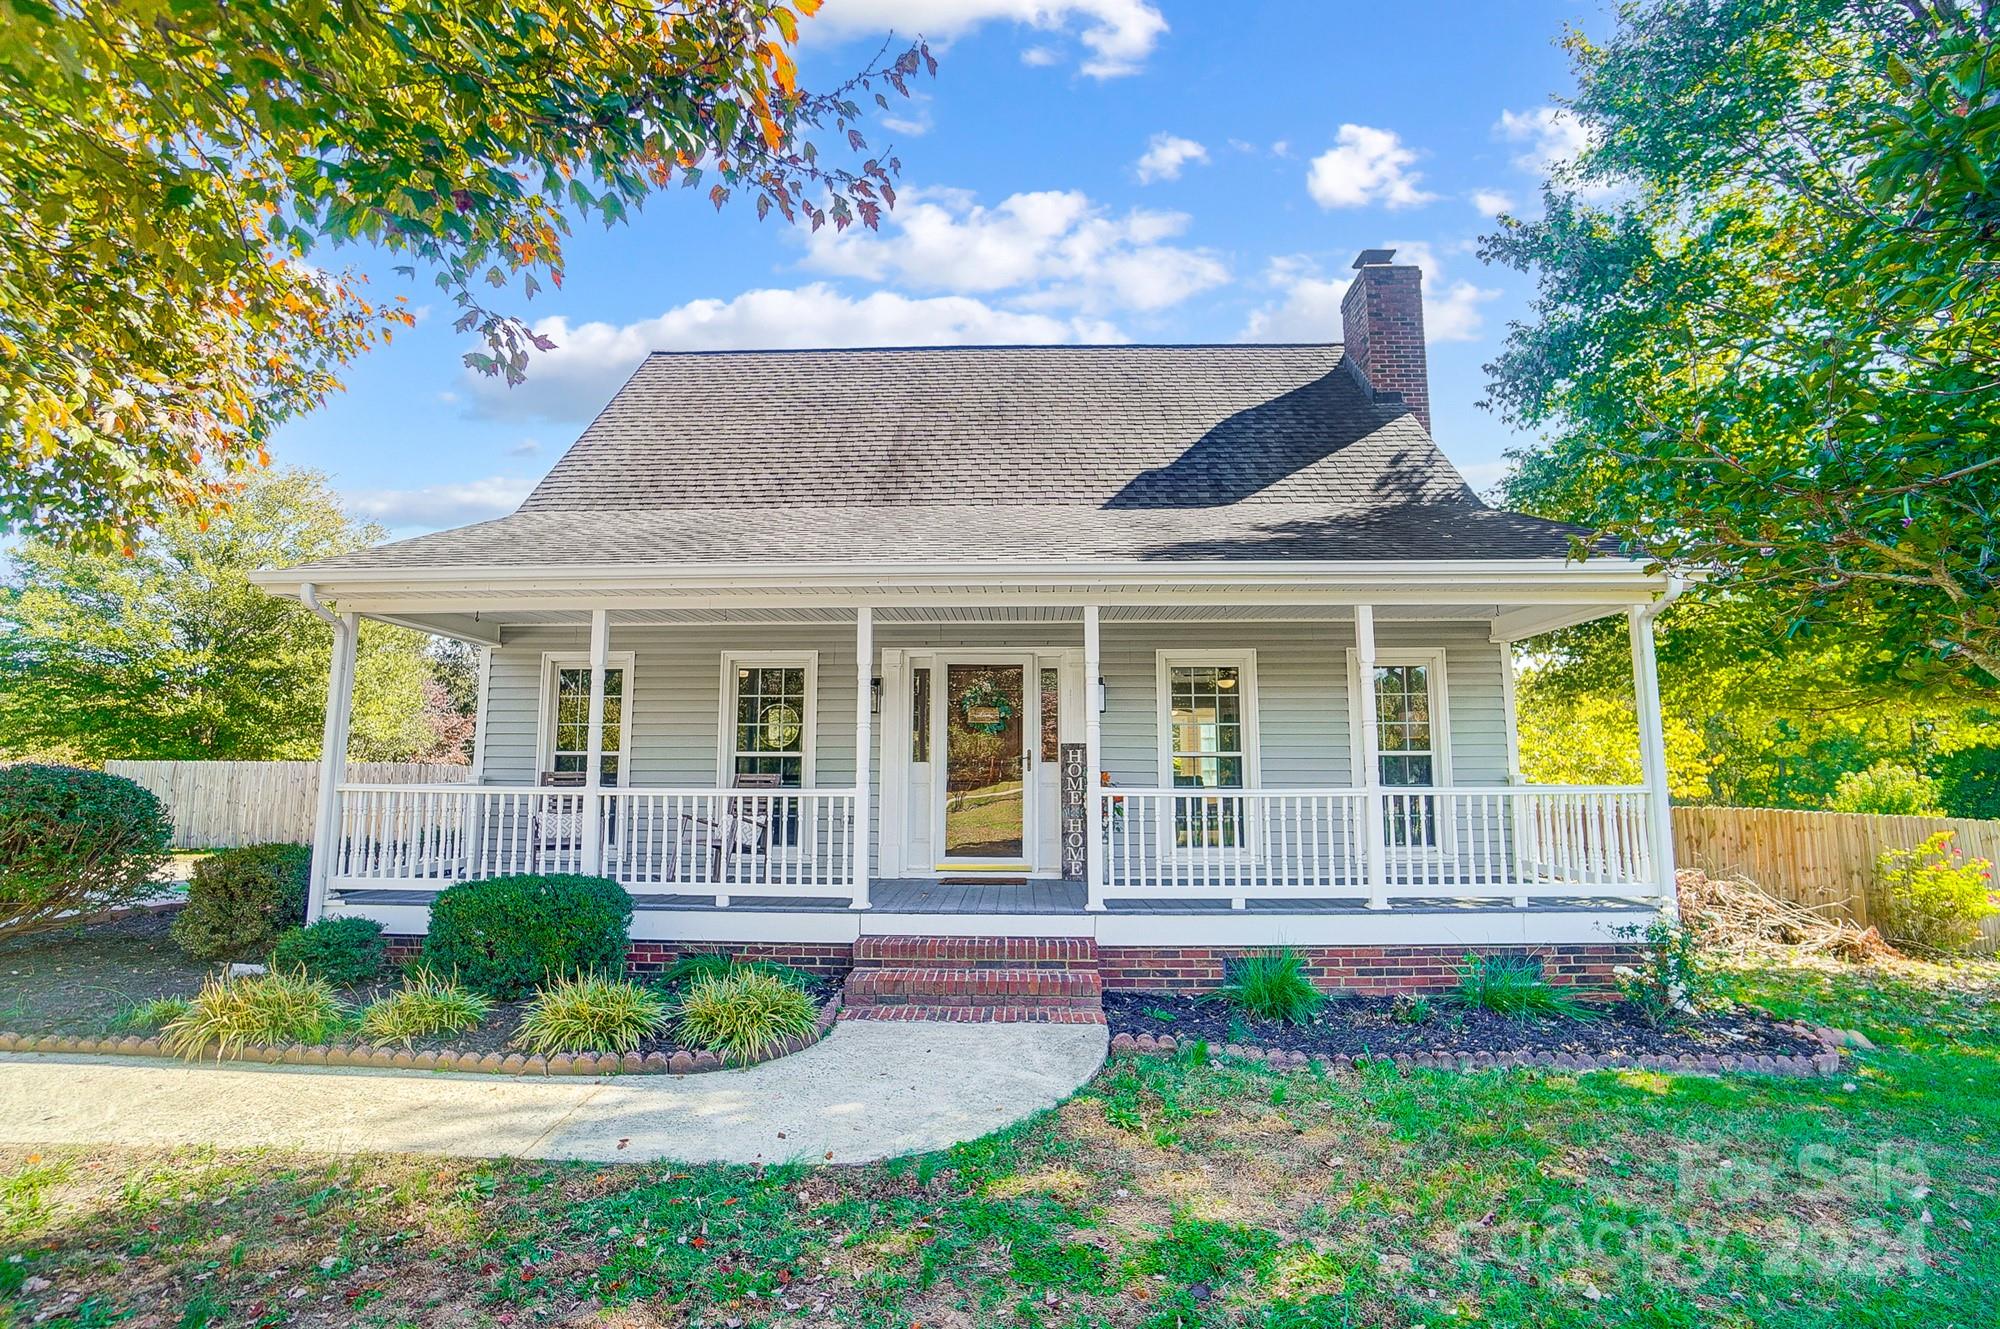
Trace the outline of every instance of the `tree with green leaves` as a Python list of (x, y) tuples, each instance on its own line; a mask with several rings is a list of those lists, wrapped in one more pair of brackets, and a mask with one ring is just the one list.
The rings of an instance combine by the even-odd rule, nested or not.
[(1990, 691), (2000, 684), (2000, 7), (1949, 0), (1634, 0), (1602, 46), (1571, 36), (1579, 87), (1570, 108), (1590, 144), (1575, 164), (1550, 179), (1540, 219), (1503, 218), (1484, 255), (1535, 276), (1538, 295), (1492, 366), (1492, 402), (1512, 423), (1543, 433), (1544, 442), (1521, 456), (1507, 496), (1525, 509), (1580, 521), (1671, 567), (1703, 569), (1771, 634), (1820, 633), (1867, 647), (1865, 665), (1878, 673)]
[[(894, 199), (895, 156), (868, 148), (857, 97), (898, 91), (931, 59), (920, 43), (826, 93), (799, 87), (790, 50), (813, 0), (561, 0), (227, 3), (222, 0), (0, 0), (0, 341), (0, 524), (84, 548), (129, 548), (145, 526), (224, 511), (278, 425), (321, 403), (346, 363), (411, 320), (400, 301), (368, 298), (354, 272), (320, 267), (323, 248), (359, 241), (407, 259), (407, 275), (428, 274), (456, 305), (458, 328), (483, 339), (469, 364), (517, 382), (543, 338), (487, 293), (514, 290), (522, 299), (563, 278), (564, 238), (576, 220), (617, 223), (669, 185), (698, 190), (719, 208), (736, 194), (811, 228), (873, 225)], [(824, 131), (836, 146), (824, 157), (813, 138)]]
[[(322, 475), (297, 469), (255, 472), (227, 515), (211, 520), (188, 513), (167, 521), (136, 554), (89, 552), (33, 537), (12, 551), (0, 598), (0, 757), (32, 756), (95, 763), (110, 759), (303, 759), (319, 754), (332, 633), (313, 613), (250, 585), (251, 571), (342, 554), (377, 542), (385, 532), (347, 517)], [(410, 760), (439, 754), (440, 720), (426, 711), (425, 690), (433, 678), (421, 633), (366, 623), (359, 646), (351, 755), (356, 760)]]

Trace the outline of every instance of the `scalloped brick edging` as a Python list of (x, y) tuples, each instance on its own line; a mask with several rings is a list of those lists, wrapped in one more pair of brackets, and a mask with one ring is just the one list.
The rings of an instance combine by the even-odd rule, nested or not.
[[(1388, 1062), (1402, 1070), (1423, 1069), (1470, 1071), (1516, 1067), (1542, 1068), (1578, 1071), (1639, 1070), (1706, 1075), (1745, 1073), (1806, 1078), (1830, 1076), (1839, 1073), (1841, 1045), (1858, 1046), (1852, 1032), (1797, 1024), (1781, 1024), (1777, 1027), (1820, 1043), (1821, 1052), (1786, 1056), (1719, 1054), (1646, 1055), (1610, 1054), (1601, 1056), (1543, 1052), (1403, 1053), (1376, 1056), (1315, 1054), (1231, 1043), (1213, 1051), (1225, 1057), (1262, 1062), (1274, 1069), (1293, 1069), (1315, 1064), (1324, 1070), (1349, 1070), (1373, 1062)], [(1173, 1035), (1119, 1033), (1110, 1040), (1111, 1055), (1174, 1055), (1182, 1045)]]
[[(407, 1049), (356, 1044), (252, 1046), (229, 1058), (196, 1058), (192, 1065), (212, 1060), (270, 1064), (525, 1075), (696, 1074), (742, 1067), (726, 1064), (715, 1052), (701, 1051), (557, 1054), (553, 1056)], [(0, 1053), (58, 1053), (169, 1058), (157, 1037), (127, 1036), (96, 1038), (67, 1035), (29, 1036), (0, 1032)], [(841, 1008), (838, 994), (821, 1007), (812, 1033), (784, 1039), (769, 1054), (744, 1065), (768, 1061), (801, 1051), (823, 1039), (835, 1025)]]

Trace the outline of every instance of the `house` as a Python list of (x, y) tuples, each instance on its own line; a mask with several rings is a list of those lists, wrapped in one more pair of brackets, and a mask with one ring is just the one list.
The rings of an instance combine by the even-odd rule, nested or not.
[[(1620, 951), (1611, 931), (1671, 906), (1673, 878), (1651, 624), (1675, 590), (1666, 577), (1610, 550), (1576, 562), (1571, 528), (1482, 506), (1432, 440), (1418, 269), (1372, 249), (1357, 259), (1338, 345), (992, 347), (653, 354), (513, 515), (259, 576), (268, 591), (301, 599), (337, 629), (311, 910), (372, 917), (406, 938), (423, 933), (432, 895), (455, 882), (520, 871), (604, 873), (633, 893), (635, 965), (688, 948), (736, 950), (834, 969), (891, 969), (872, 999), (933, 1006), (954, 999), (922, 978), (936, 956), (1090, 957), (1107, 988), (1212, 983), (1229, 954), (1283, 943), (1305, 950), (1329, 982), (1378, 987), (1439, 985), (1466, 951), (1528, 947), (1562, 976), (1600, 974)], [(358, 619), (404, 624), (476, 643), (481, 656), (478, 748), (469, 785), (409, 787), (341, 783)], [(1629, 620), (1645, 784), (1626, 787), (1528, 786), (1517, 767), (1510, 642), (1609, 615)]]

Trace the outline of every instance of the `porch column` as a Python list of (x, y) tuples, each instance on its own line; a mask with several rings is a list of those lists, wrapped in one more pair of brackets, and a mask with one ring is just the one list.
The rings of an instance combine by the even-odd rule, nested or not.
[(871, 785), (873, 761), (872, 707), (873, 703), (873, 619), (871, 606), (861, 606), (856, 609), (856, 778), (854, 802), (852, 909), (863, 910), (870, 908), (870, 875), (872, 870), (871, 837)]
[(588, 876), (602, 873), (602, 768), (605, 689), (608, 654), (608, 610), (600, 608), (591, 611), (590, 646), (590, 677), (587, 722), (587, 746), (584, 802), (582, 872)]
[(344, 781), (351, 715), (358, 634), (358, 614), (343, 613), (331, 619), (333, 634), (328, 691), (324, 720), (317, 806), (309, 875), (306, 923), (315, 922), (322, 916), (341, 836), (340, 784)]
[(1648, 790), (1648, 817), (1659, 907), (1664, 914), (1677, 914), (1678, 907), (1671, 808), (1665, 758), (1661, 700), (1658, 686), (1653, 606), (1630, 606), (1628, 613), (1643, 780)]
[(1102, 725), (1099, 707), (1101, 658), (1100, 612), (1098, 605), (1085, 605), (1083, 612), (1084, 654), (1083, 705), (1085, 720), (1086, 839), (1084, 848), (1086, 872), (1086, 910), (1096, 912), (1105, 911), (1104, 892), (1106, 846), (1103, 790), (1100, 777)]
[(1372, 605), (1355, 605), (1354, 622), (1357, 674), (1357, 719), (1361, 733), (1361, 787), (1364, 793), (1363, 822), (1364, 855), (1371, 909), (1388, 909), (1385, 832), (1385, 802), (1380, 777), (1378, 712), (1375, 690), (1376, 649)]

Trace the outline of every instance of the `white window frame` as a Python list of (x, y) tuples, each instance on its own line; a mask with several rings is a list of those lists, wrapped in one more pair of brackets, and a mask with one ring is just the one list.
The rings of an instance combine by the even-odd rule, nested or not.
[[(1377, 649), (1375, 666), (1425, 666), (1427, 671), (1432, 735), (1433, 783), (1429, 788), (1446, 789), (1452, 785), (1452, 773), (1446, 648), (1441, 647)], [(1348, 699), (1352, 781), (1355, 787), (1364, 787), (1368, 773), (1363, 771), (1364, 754), (1358, 689), (1361, 685), (1358, 656), (1353, 648), (1347, 650)], [(1379, 765), (1374, 778), (1380, 780)], [(1372, 676), (1366, 684), (1372, 687)]]
[[(1450, 741), (1449, 692), (1445, 646), (1414, 648), (1377, 648), (1375, 666), (1421, 666), (1426, 667), (1432, 743), (1433, 781), (1429, 786), (1381, 786), (1385, 792), (1406, 793), (1416, 790), (1448, 791), (1453, 784)], [(1356, 650), (1348, 648), (1347, 663), (1351, 765), (1357, 789), (1363, 785), (1366, 774), (1362, 769), (1365, 760), (1359, 701), (1362, 683)], [(1401, 858), (1442, 858), (1456, 842), (1456, 835), (1440, 833), (1435, 844), (1388, 844), (1385, 851)], [(1380, 784), (1379, 763), (1373, 777)], [(1365, 685), (1373, 687), (1372, 676)]]
[(1158, 750), (1158, 786), (1166, 795), (1160, 799), (1159, 845), (1169, 859), (1206, 859), (1249, 856), (1261, 841), (1259, 812), (1255, 800), (1247, 800), (1242, 844), (1234, 847), (1203, 848), (1178, 846), (1172, 831), (1172, 802), (1178, 792), (1173, 783), (1173, 749), (1171, 671), (1176, 668), (1236, 667), (1242, 689), (1242, 730), (1243, 792), (1247, 794), (1262, 789), (1257, 661), (1255, 649), (1163, 649), (1156, 652), (1156, 738)]
[(725, 652), (721, 655), (716, 764), (716, 787), (733, 788), (734, 777), (736, 712), (737, 708), (736, 675), (739, 668), (801, 668), (806, 672), (801, 755), (801, 789), (816, 788), (817, 682), (818, 650), (753, 650)]
[[(538, 707), (537, 756), (533, 782), (539, 784), (542, 773), (552, 770), (554, 753), (556, 683), (559, 670), (576, 668), (589, 669), (592, 662), (588, 651), (544, 651), (542, 656), (540, 698)], [(606, 653), (606, 669), (623, 671), (619, 749), (617, 749), (620, 790), (630, 789), (634, 783), (631, 756), (634, 712), (635, 676), (635, 656), (632, 651)]]

